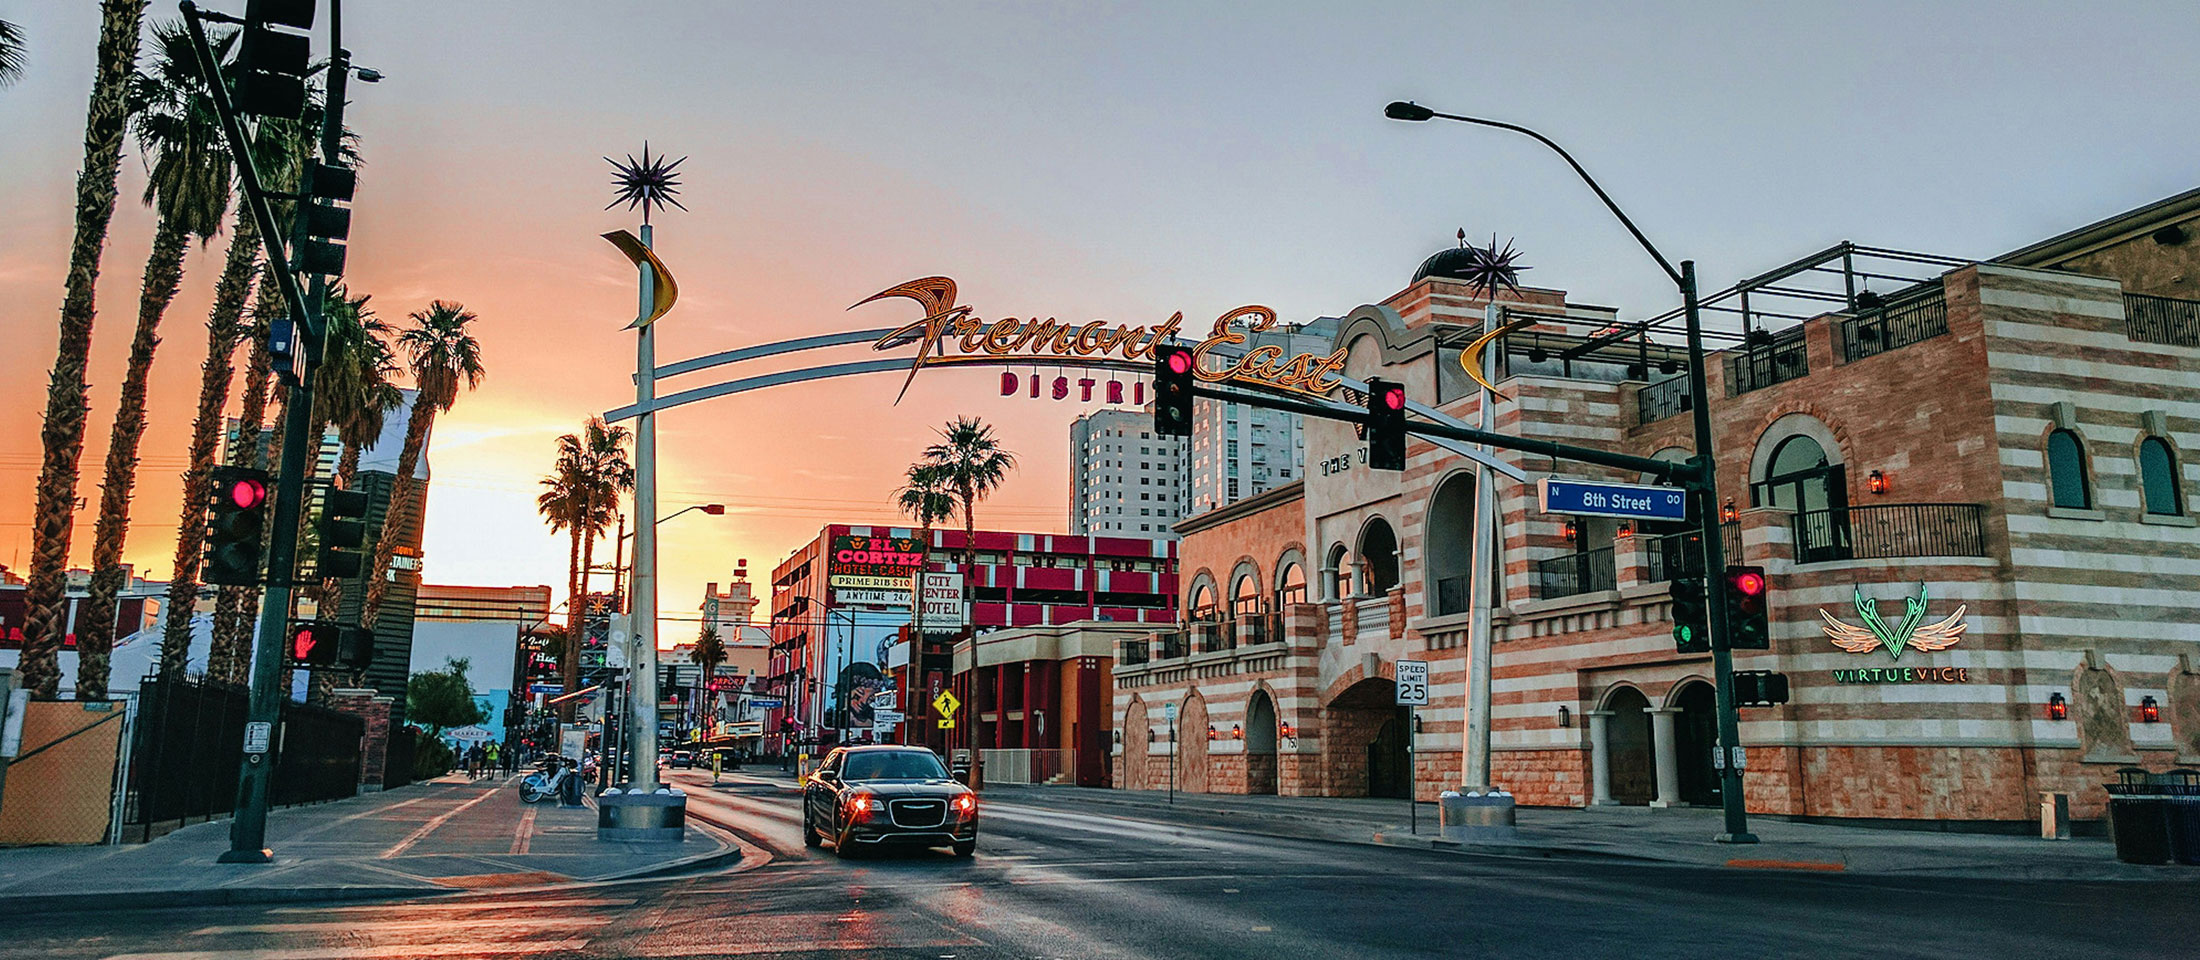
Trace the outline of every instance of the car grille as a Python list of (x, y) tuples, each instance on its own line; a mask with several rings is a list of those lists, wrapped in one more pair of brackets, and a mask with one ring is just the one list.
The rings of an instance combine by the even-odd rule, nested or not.
[(896, 799), (889, 802), (889, 808), (893, 822), (897, 827), (912, 828), (924, 828), (937, 827), (944, 824), (948, 805), (944, 799)]

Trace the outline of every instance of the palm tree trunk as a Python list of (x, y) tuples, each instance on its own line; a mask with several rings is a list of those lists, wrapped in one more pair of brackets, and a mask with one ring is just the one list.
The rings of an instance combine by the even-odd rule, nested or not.
[(134, 70), (145, 0), (104, 0), (102, 9), (98, 62), (88, 106), (84, 157), (77, 183), (75, 223), (54, 367), (50, 379), (42, 432), (43, 460), (36, 494), (31, 571), (26, 590), (27, 621), (20, 663), (23, 683), (34, 699), (50, 700), (59, 698), (58, 652), (64, 640), (65, 582), (88, 400), (85, 377), (94, 318), (98, 267), (117, 197), (116, 180), (128, 112), (127, 87)]
[[(227, 463), (234, 466), (264, 466), (260, 459), (264, 449), (260, 436), (265, 417), (272, 366), (267, 340), (271, 318), (284, 308), (273, 266), (264, 264), (252, 313), (250, 353), (237, 429), (229, 445)], [(225, 683), (243, 684), (249, 667), (252, 624), (250, 609), (256, 588), (225, 585), (218, 595), (208, 674)]]
[(240, 209), (207, 324), (208, 343), (183, 489), (177, 544), (167, 602), (159, 674), (171, 678), (181, 677), (186, 670), (204, 545), (207, 505), (211, 495), (211, 475), (233, 372), (233, 359), (244, 305), (250, 297), (259, 250), (258, 230), (247, 212)]
[(398, 541), (411, 528), (415, 483), (414, 474), (436, 412), (434, 404), (416, 396), (409, 416), (405, 441), (401, 450), (396, 475), (370, 569), (370, 578), (360, 616), (360, 625), (370, 632), (375, 630), (382, 604), (388, 588), (388, 572), (393, 562)]
[(109, 661), (116, 623), (117, 595), (125, 577), (121, 562), (128, 531), (130, 505), (140, 442), (146, 423), (147, 381), (159, 340), (158, 325), (181, 284), (188, 234), (164, 217), (160, 222), (142, 282), (140, 308), (105, 462), (100, 511), (97, 519), (90, 588), (78, 614), (78, 699), (106, 699)]
[[(568, 612), (566, 635), (560, 654), (562, 693), (571, 693), (578, 689), (580, 641), (579, 628), (584, 601), (580, 594), (581, 532), (579, 524), (570, 527)], [(559, 706), (561, 722), (571, 722), (573, 710), (571, 700)]]

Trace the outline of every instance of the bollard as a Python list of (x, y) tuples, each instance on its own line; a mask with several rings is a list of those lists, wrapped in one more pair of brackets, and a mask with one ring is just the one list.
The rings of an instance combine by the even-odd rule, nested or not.
[(1516, 835), (1514, 796), (1501, 790), (1493, 790), (1487, 793), (1473, 792), (1462, 794), (1447, 790), (1439, 798), (1441, 836), (1447, 840), (1464, 842), (1513, 839)]
[(2071, 830), (2069, 808), (2069, 794), (2043, 791), (2040, 800), (2040, 822), (2041, 838), (2048, 840), (2067, 840), (2071, 838)]

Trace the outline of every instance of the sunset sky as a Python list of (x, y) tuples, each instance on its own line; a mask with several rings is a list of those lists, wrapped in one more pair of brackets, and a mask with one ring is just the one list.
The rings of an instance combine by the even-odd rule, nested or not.
[[(1697, 259), (1709, 290), (1842, 240), (1983, 258), (2193, 186), (2200, 143), (2188, 100), (2200, 84), (2200, 23), (2189, 4), (1690, 4), (1686, 14), (1578, 4), (911, 5), (350, 2), (345, 27), (355, 59), (388, 79), (355, 87), (349, 120), (364, 153), (347, 282), (393, 322), (441, 297), (477, 312), (489, 377), (436, 426), (424, 570), (431, 583), (565, 585), (566, 543), (538, 519), (532, 501), (557, 435), (631, 399), (633, 270), (598, 234), (639, 222), (611, 201), (607, 155), (658, 149), (682, 157), (685, 206), (658, 219), (657, 244), (683, 292), (659, 334), (659, 362), (771, 340), (914, 320), (907, 301), (845, 308), (905, 279), (945, 273), (981, 314), (1156, 322), (1179, 310), (1200, 324), (1236, 304), (1266, 303), (1296, 322), (1389, 296), (1457, 229), (1518, 240), (1532, 282), (1639, 317), (1673, 304), (1666, 280), (1556, 157), (1526, 139), (1454, 124), (1408, 125), (1381, 118), (1393, 98), (1526, 123), (1567, 145), (1670, 256)], [(965, 412), (994, 421), (1024, 466), (978, 517), (982, 527), (1066, 530), (1066, 432), (1079, 404), (997, 396), (995, 372), (933, 372), (895, 406), (898, 375), (844, 379), (712, 401), (661, 417), (662, 513), (713, 500), (731, 505), (726, 517), (691, 514), (661, 528), (665, 615), (694, 617), (704, 582), (728, 580), (737, 557), (764, 571), (828, 522), (889, 522), (896, 478), (941, 421)], [(62, 289), (97, 24), (95, 2), (0, 2), (28, 37), (29, 73), (0, 97), (0, 564), (26, 566), (40, 419)], [(207, 306), (225, 237), (189, 258), (183, 292), (166, 316), (128, 557), (156, 577), (168, 576)], [(146, 173), (132, 146), (99, 288), (82, 497), (94, 502), (153, 218), (138, 201)], [(94, 511), (80, 511), (72, 559), (88, 561)], [(868, 358), (850, 350), (796, 357), (800, 364)], [(694, 623), (668, 620), (661, 641), (689, 639)]]

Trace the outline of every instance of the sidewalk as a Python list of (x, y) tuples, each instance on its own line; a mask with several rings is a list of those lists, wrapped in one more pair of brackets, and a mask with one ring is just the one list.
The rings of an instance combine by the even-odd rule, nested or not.
[(413, 896), (472, 889), (533, 887), (630, 877), (740, 859), (744, 849), (729, 836), (691, 821), (685, 842), (649, 844), (598, 841), (595, 807), (559, 808), (551, 800), (529, 806), (518, 799), (517, 778), (474, 781), (451, 777), (335, 802), (274, 810), (267, 821), (267, 844), (276, 854), (272, 865), (219, 864), (215, 858), (230, 846), (228, 820), (191, 825), (143, 845), (0, 848), (0, 911)]
[(1718, 867), (2008, 879), (2200, 881), (2200, 868), (2132, 865), (2116, 861), (2111, 843), (2098, 838), (2051, 842), (2025, 836), (1949, 833), (1803, 823), (1753, 816), (1749, 826), (1761, 841), (1754, 845), (1721, 844), (1710, 839), (1723, 827), (1720, 810), (1614, 807), (1594, 809), (1520, 808), (1516, 838), (1510, 841), (1457, 843), (1439, 838), (1435, 805), (1420, 804), (1418, 833), (1410, 832), (1407, 803), (1391, 799), (1253, 796), (1177, 793), (1171, 805), (1167, 792), (994, 785), (986, 789), (987, 799), (999, 803), (1217, 827), (1301, 838), (1413, 847), (1489, 855), (1621, 860)]

